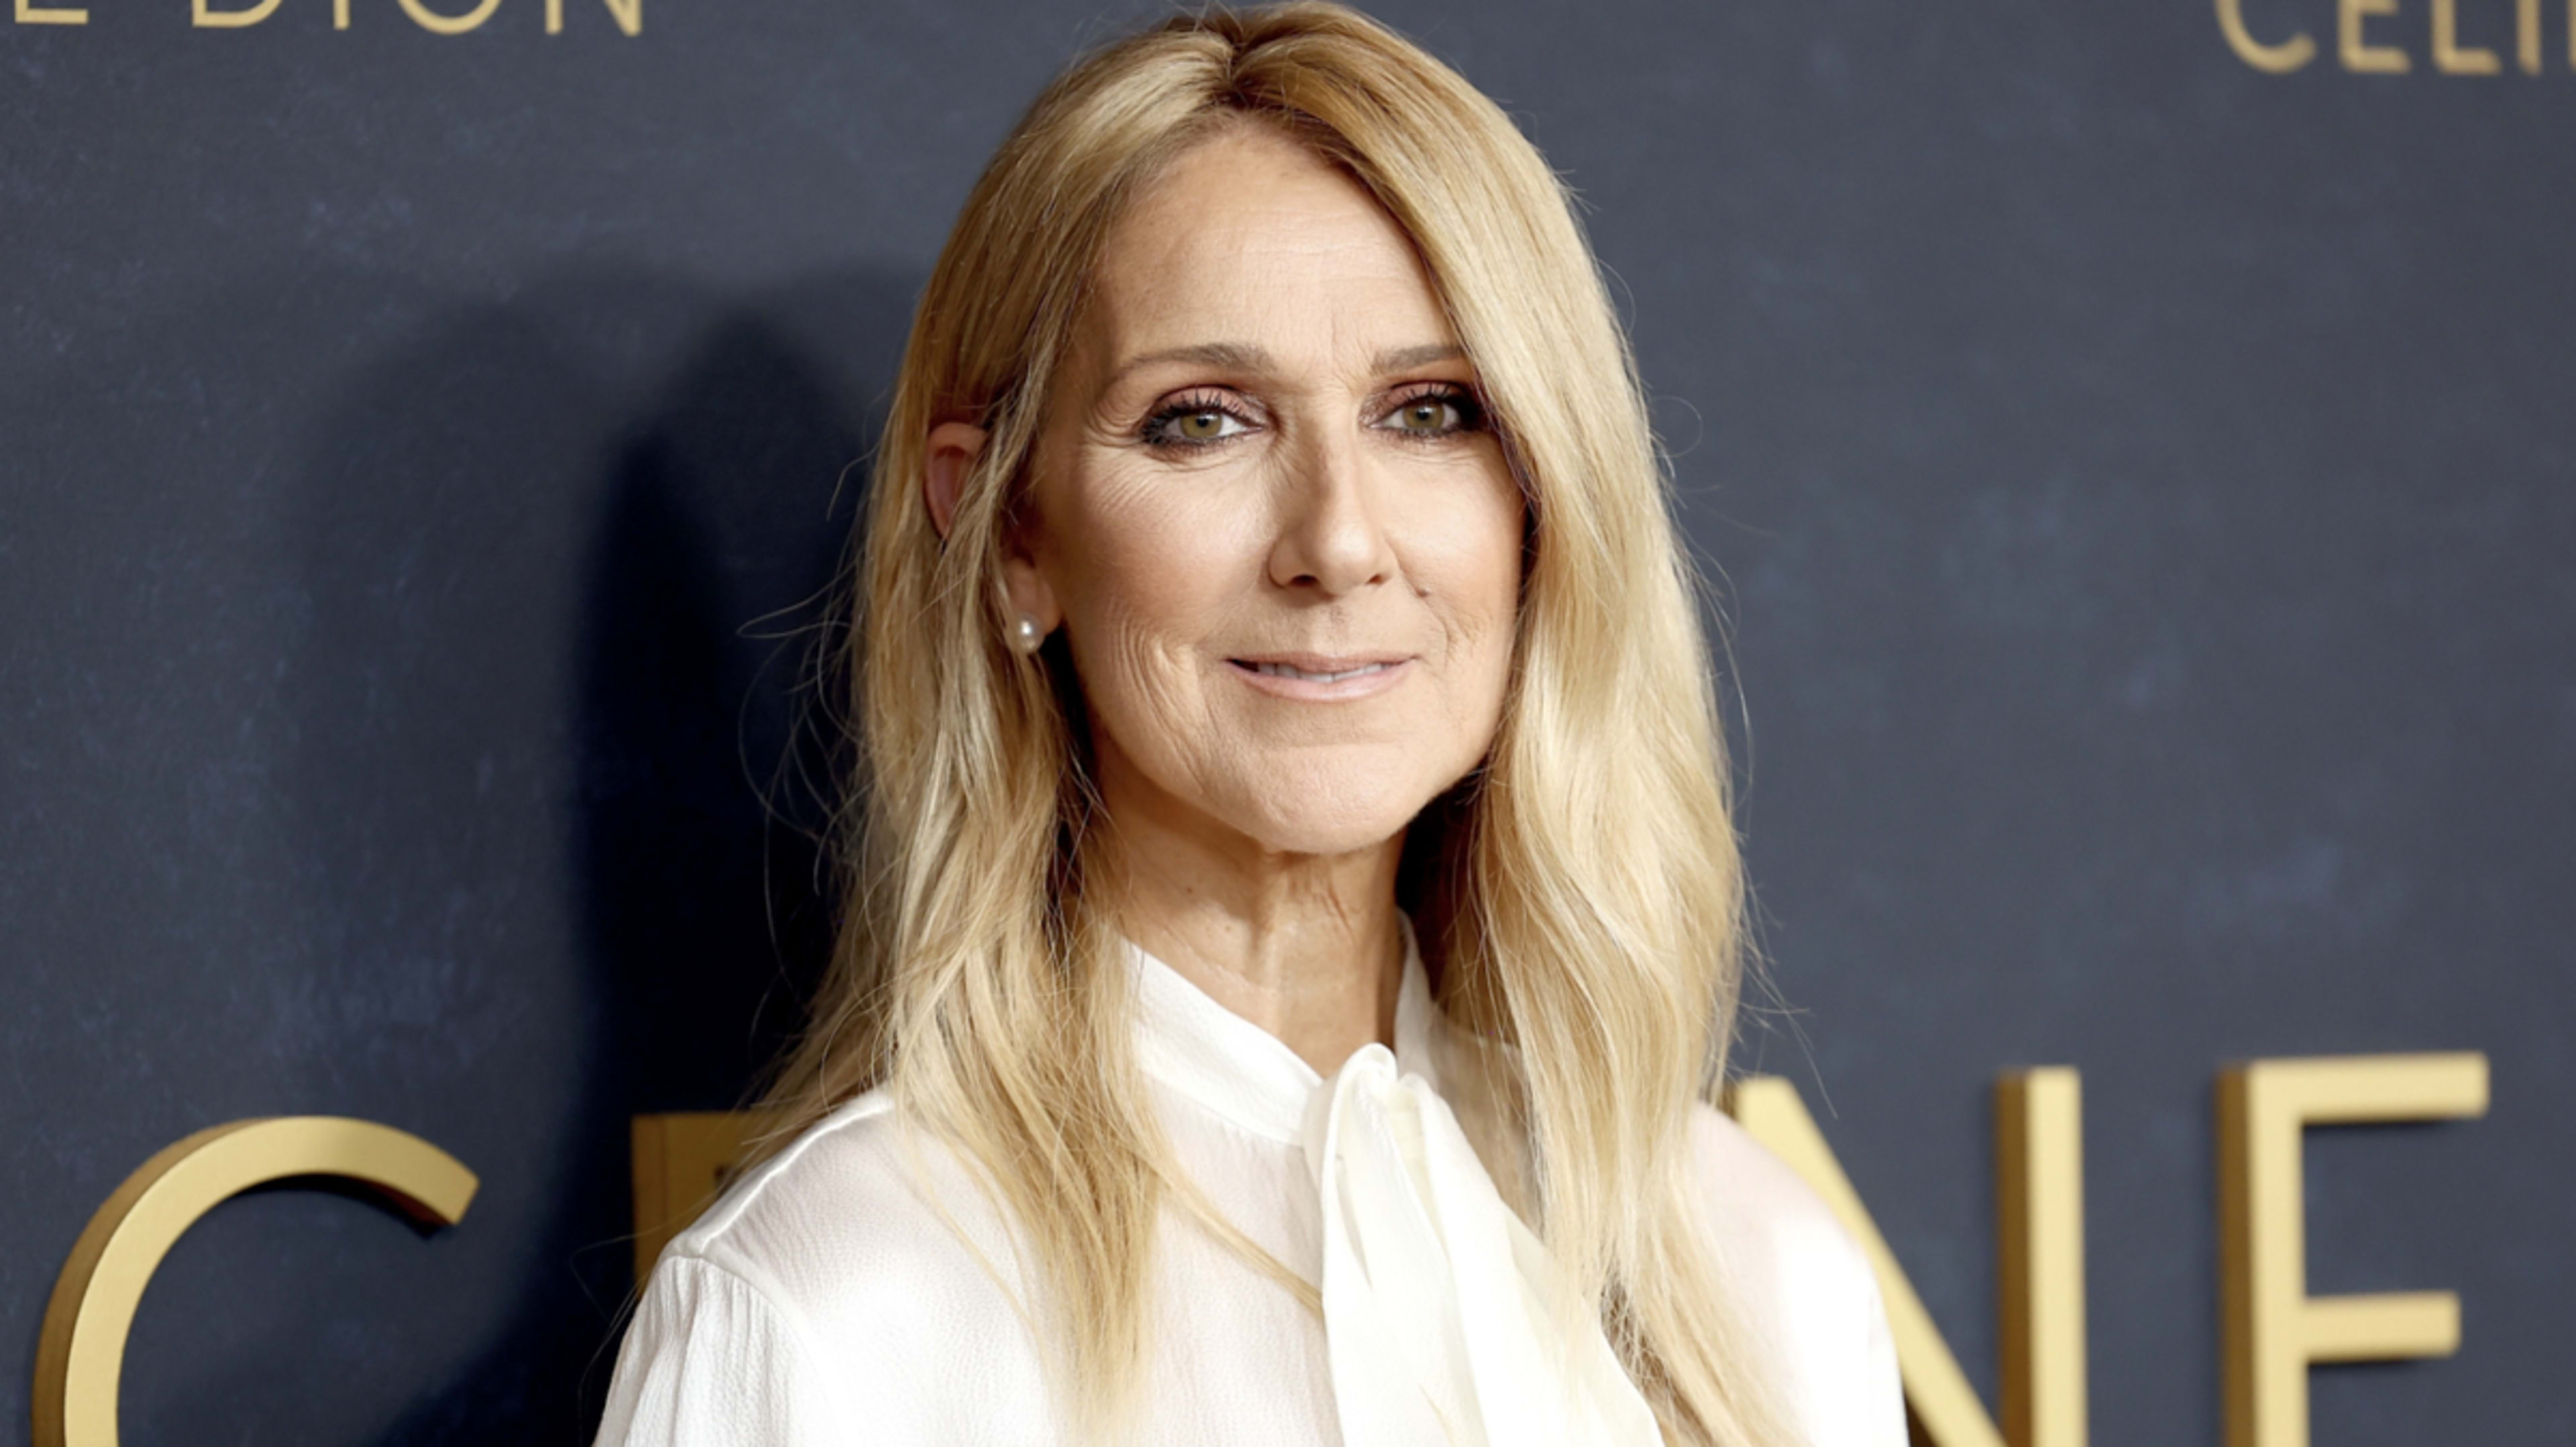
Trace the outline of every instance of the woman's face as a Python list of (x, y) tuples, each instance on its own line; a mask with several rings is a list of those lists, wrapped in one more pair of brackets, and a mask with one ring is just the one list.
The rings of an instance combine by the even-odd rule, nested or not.
[(1267, 852), (1333, 855), (1383, 844), (1484, 756), (1497, 728), (1512, 654), (1523, 532), (1522, 501), (1475, 398), (1475, 378), (1407, 236), (1355, 182), (1278, 134), (1242, 125), (1193, 147), (1136, 200), (1107, 241), (1067, 368), (1058, 378), (1032, 472), (1033, 505), (1006, 580), (1015, 605), (1065, 632), (1087, 701), (1110, 813), (1145, 810), (1183, 828), (1213, 825)]

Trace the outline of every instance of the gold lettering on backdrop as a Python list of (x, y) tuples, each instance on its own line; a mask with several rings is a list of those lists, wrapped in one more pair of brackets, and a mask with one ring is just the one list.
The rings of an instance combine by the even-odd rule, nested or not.
[(2407, 72), (2411, 65), (2409, 56), (2401, 49), (2366, 43), (2365, 22), (2370, 17), (2397, 14), (2399, 0), (2339, 0), (2339, 41), (2341, 61), (2346, 70), (2358, 73), (2394, 74)]
[(2457, 0), (2432, 0), (2432, 50), (2436, 69), (2446, 74), (2461, 75), (2491, 75), (2500, 73), (2502, 63), (2493, 51), (2478, 47), (2461, 47), (2457, 37)]
[(728, 1183), (748, 1144), (772, 1123), (773, 1117), (759, 1112), (689, 1112), (635, 1116), (631, 1123), (635, 1280), (643, 1283), (667, 1242), (690, 1224)]
[(2005, 1348), (2020, 1347), (2026, 1356), (2004, 1362), (2007, 1435), (1997, 1429), (1790, 1082), (1760, 1075), (1736, 1082), (1728, 1091), (1728, 1112), (1823, 1197), (1872, 1262), (1894, 1339), (1905, 1393), (1923, 1437), (1935, 1447), (2081, 1447), (2086, 1439), (2079, 1083), (2075, 1071), (2058, 1066), (2004, 1077), (1997, 1089), (1999, 1236)]
[[(2403, 46), (2372, 42), (2368, 28), (2371, 20), (2400, 16), (2402, 0), (2336, 0), (2339, 60), (2346, 71), (2369, 74), (2404, 74), (2411, 70), (2412, 58)], [(2318, 46), (2304, 30), (2273, 44), (2256, 38), (2244, 15), (2245, 0), (2214, 0), (2221, 32), (2232, 51), (2253, 68), (2277, 75), (2302, 69), (2314, 58)], [(2430, 53), (2434, 71), (2448, 76), (2489, 76), (2501, 74), (2504, 68), (2499, 49), (2460, 42), (2461, 0), (2428, 0)], [(2544, 73), (2544, 0), (2513, 0), (2515, 63), (2525, 75)], [(2576, 70), (2576, 0), (2569, 0), (2569, 65)], [(2485, 12), (2472, 5), (2473, 16)]]
[(2309, 1447), (2307, 1371), (2311, 1363), (2448, 1356), (2460, 1342), (2460, 1299), (2448, 1291), (2311, 1297), (2306, 1293), (2302, 1141), (2309, 1124), (2465, 1119), (2485, 1114), (2489, 1097), (2489, 1065), (2481, 1052), (2259, 1060), (2222, 1074), (2218, 1099), (2224, 1364), (2228, 1447)]
[(2081, 1447), (2088, 1431), (2080, 1076), (2070, 1067), (2047, 1067), (2004, 1076), (1995, 1088), (2001, 1391), (2005, 1433), (2010, 1443)]
[(473, 10), (459, 16), (449, 16), (430, 9), (422, 0), (399, 0), (402, 9), (421, 27), (441, 35), (454, 35), (469, 32), (481, 26), (499, 6), (501, 0), (480, 0)]
[(257, 24), (264, 20), (278, 8), (282, 0), (262, 0), (246, 9), (238, 10), (220, 10), (212, 8), (209, 0), (193, 0), (193, 25), (198, 28), (242, 28)]
[(145, 1289), (161, 1261), (190, 1226), (228, 1198), (260, 1185), (294, 1177), (325, 1176), (362, 1182), (384, 1192), (398, 1208), (427, 1223), (453, 1224), (464, 1214), (479, 1185), (474, 1175), (449, 1155), (417, 1137), (368, 1121), (332, 1117), (288, 1117), (239, 1121), (198, 1132), (158, 1152), (123, 1182), (94, 1215), (76, 1243), (56, 1284), (40, 1330), (33, 1389), (34, 1447), (116, 1447), (118, 1390), (125, 1344)]
[(2242, 15), (2242, 0), (2216, 0), (2218, 17), (2223, 34), (2236, 54), (2254, 68), (2272, 73), (2284, 73), (2297, 70), (2309, 63), (2317, 50), (2313, 39), (2303, 32), (2279, 44), (2266, 44), (2254, 38)]
[[(501, 6), (502, 0), (472, 0), (472, 8), (455, 15), (433, 6), (433, 0), (397, 0), (403, 11), (420, 27), (440, 35), (458, 35), (481, 28)], [(234, 0), (239, 8), (222, 8), (227, 0), (190, 0), (191, 25), (200, 29), (248, 28), (268, 20), (280, 7), (283, 0)], [(90, 21), (88, 8), (44, 4), (39, 0), (14, 0), (14, 21), (22, 25), (86, 25)], [(641, 35), (643, 0), (600, 0), (617, 29), (630, 38)], [(565, 27), (565, 0), (546, 0), (544, 28), (548, 35), (562, 34)], [(351, 28), (352, 0), (332, 0), (333, 29), (344, 31)]]
[[(642, 0), (604, 0), (607, 9), (622, 32), (630, 37), (640, 34)], [(563, 0), (547, 0), (546, 19), (546, 33), (551, 34), (561, 33), (563, 26)]]
[[(2308, 1125), (2473, 1118), (2488, 1109), (2490, 1070), (2482, 1053), (2260, 1060), (2222, 1074), (2218, 1096), (2220, 1220), (2228, 1447), (2308, 1447), (2306, 1371), (2315, 1363), (2452, 1355), (2460, 1344), (2460, 1299), (2449, 1291), (2310, 1297), (2306, 1293), (2302, 1139)], [(1790, 1082), (1750, 1076), (1728, 1091), (1729, 1113), (1818, 1192), (1866, 1253), (1885, 1304), (1909, 1406), (1930, 1447), (2085, 1447), (2087, 1415), (2080, 1077), (2071, 1068), (2050, 1067), (2004, 1076), (1995, 1086), (1998, 1261), (2003, 1430), (1986, 1411)], [(186, 1229), (224, 1200), (262, 1183), (320, 1175), (368, 1183), (424, 1223), (459, 1221), (479, 1186), (472, 1172), (425, 1140), (370, 1122), (327, 1116), (238, 1121), (199, 1132), (157, 1153), (118, 1187), (88, 1223), (59, 1276), (40, 1330), (32, 1399), (36, 1447), (116, 1447), (117, 1392), (126, 1340), (150, 1277)], [(634, 1117), (632, 1128), (637, 1278), (645, 1277), (664, 1245), (720, 1192), (747, 1145), (774, 1122), (759, 1112), (707, 1112)]]

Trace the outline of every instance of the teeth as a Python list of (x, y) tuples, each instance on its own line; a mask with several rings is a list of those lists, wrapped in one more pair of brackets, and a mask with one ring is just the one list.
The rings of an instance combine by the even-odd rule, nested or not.
[(1253, 665), (1258, 672), (1270, 676), (1326, 683), (1336, 682), (1383, 671), (1387, 665), (1380, 663), (1366, 664), (1349, 670), (1337, 672), (1307, 672), (1286, 664), (1264, 662)]

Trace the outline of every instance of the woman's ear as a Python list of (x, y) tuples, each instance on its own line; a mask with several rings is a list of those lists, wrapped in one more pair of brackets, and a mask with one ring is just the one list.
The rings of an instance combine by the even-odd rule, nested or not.
[(932, 428), (926, 446), (923, 484), (925, 500), (937, 533), (944, 539), (950, 531), (964, 482), (989, 437), (984, 429), (962, 422), (945, 422)]
[(1023, 616), (1032, 622), (1040, 639), (1054, 632), (1063, 622), (1062, 607), (1050, 583), (1036, 561), (1024, 552), (1016, 551), (1002, 563), (1003, 600), (1013, 624)]

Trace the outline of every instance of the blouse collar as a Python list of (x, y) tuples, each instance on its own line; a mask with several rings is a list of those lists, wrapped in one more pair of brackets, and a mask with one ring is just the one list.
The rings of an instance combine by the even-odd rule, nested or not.
[[(1301, 1141), (1310, 1100), (1325, 1079), (1275, 1035), (1223, 1006), (1166, 963), (1130, 942), (1128, 946), (1134, 971), (1139, 1062), (1147, 1074), (1213, 1112), (1256, 1134), (1288, 1144)], [(1409, 920), (1403, 922), (1405, 951), (1396, 1009), (1394, 1051), (1400, 1071), (1421, 1076), (1437, 1091), (1438, 1077), (1430, 1044), (1438, 1016)]]

